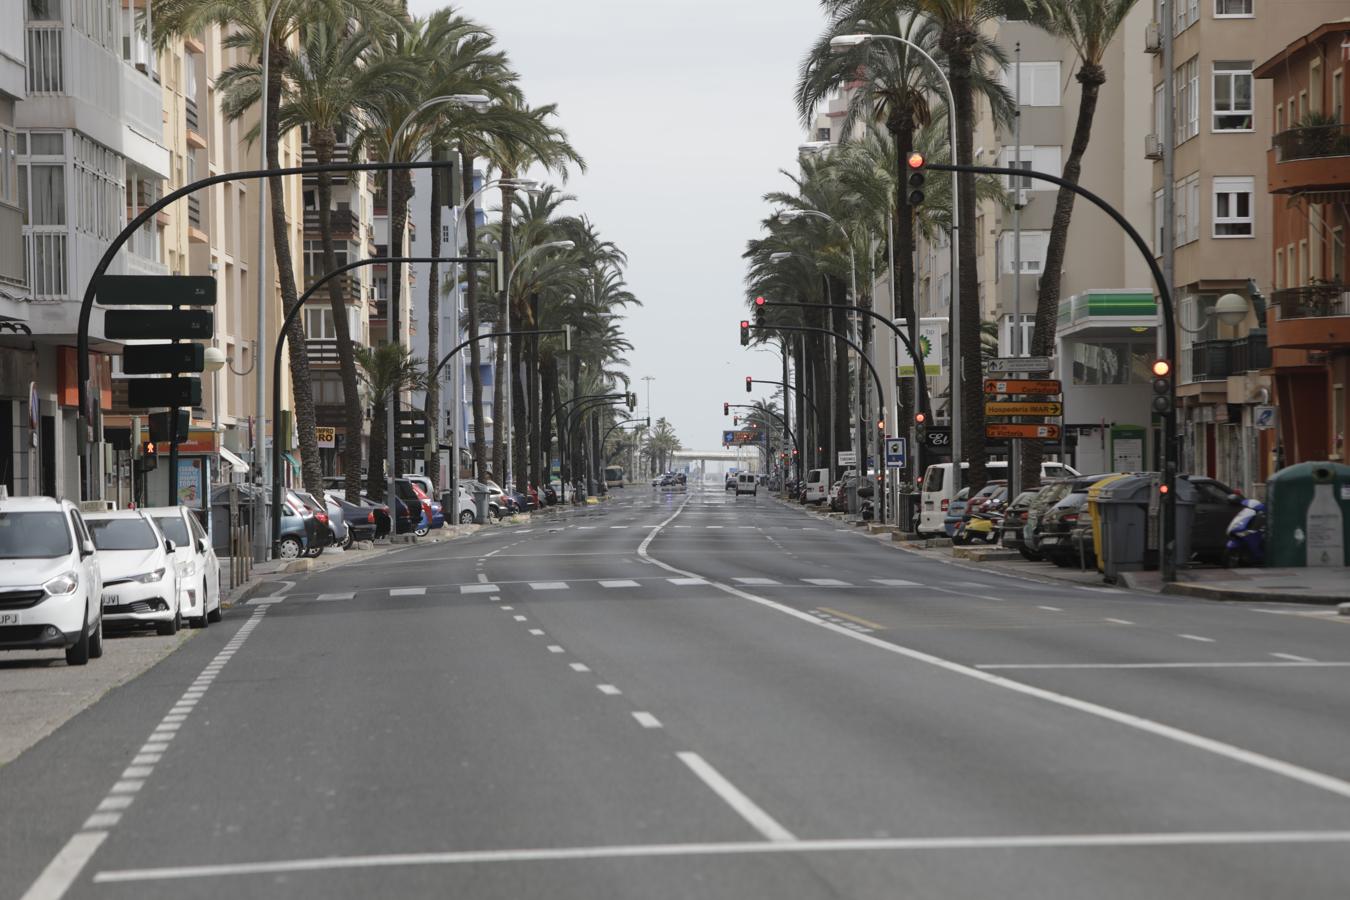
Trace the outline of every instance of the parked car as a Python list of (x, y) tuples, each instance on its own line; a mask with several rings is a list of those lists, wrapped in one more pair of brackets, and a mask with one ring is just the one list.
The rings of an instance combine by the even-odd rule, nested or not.
[(0, 487), (0, 650), (41, 649), (64, 649), (68, 665), (84, 665), (103, 654), (102, 574), (99, 556), (81, 513), (71, 502), (44, 497), (7, 498), (4, 487)]
[(948, 503), (944, 513), (943, 526), (943, 531), (947, 537), (953, 537), (958, 526), (962, 520), (969, 495), (969, 485), (962, 488), (955, 498)]
[(181, 505), (176, 507), (164, 507), (143, 509), (151, 518), (164, 536), (175, 545), (175, 556), (179, 571), (180, 605), (184, 615), (195, 627), (204, 628), (210, 623), (221, 621), (220, 568), (218, 558), (204, 529), (191, 509)]
[(347, 501), (341, 490), (327, 490), (324, 495), (331, 509), (335, 505), (345, 522), (350, 540), (372, 541), (389, 533), (389, 520), (388, 507), (383, 504), (377, 504), (364, 497), (360, 498), (361, 502), (354, 504)]
[[(330, 521), (327, 504), (307, 492), (299, 491), (288, 491), (288, 502), (301, 505), (303, 515), (307, 518), (308, 544), (304, 555), (317, 558), (327, 546), (336, 545), (340, 540)], [(344, 523), (342, 534), (346, 533)]]
[(1004, 516), (1000, 529), (1000, 542), (1005, 549), (1016, 550), (1029, 560), (1037, 559), (1027, 547), (1024, 531), (1032, 502), (1037, 495), (1038, 491), (1023, 491), (1004, 509)]
[(558, 492), (551, 483), (547, 483), (539, 490), (546, 505), (553, 506), (557, 504), (558, 500)]
[(1030, 561), (1039, 561), (1043, 559), (1039, 546), (1040, 533), (1039, 525), (1046, 512), (1067, 494), (1071, 487), (1071, 479), (1059, 479), (1045, 483), (1038, 490), (1028, 506), (1025, 524), (1023, 528), (1023, 546), (1019, 549), (1023, 556)]
[(500, 489), (482, 482), (470, 479), (465, 479), (460, 482), (474, 499), (476, 508), (476, 494), (479, 490), (488, 492), (489, 512), (492, 518), (500, 519), (509, 513)]
[(1113, 473), (1101, 473), (1072, 479), (1064, 496), (1045, 513), (1038, 524), (1036, 547), (1043, 557), (1061, 567), (1071, 567), (1082, 563), (1089, 567), (1095, 565), (1095, 551), (1092, 544), (1090, 527), (1085, 535), (1079, 528), (1080, 518), (1087, 518), (1087, 496), (1089, 488)]
[[(921, 485), (920, 513), (917, 531), (927, 533), (938, 532), (944, 521), (944, 515), (953, 497), (952, 462), (929, 465), (924, 473)], [(1051, 461), (1041, 463), (1041, 478), (1046, 479), (1078, 476), (1078, 471), (1063, 463)], [(991, 480), (1006, 480), (1007, 462), (994, 460), (986, 464), (987, 477)], [(963, 473), (969, 466), (968, 462), (961, 462)]]
[(803, 503), (824, 503), (828, 498), (829, 483), (828, 485), (829, 470), (825, 468), (811, 469), (807, 472), (806, 486), (803, 498)]
[(1199, 560), (1220, 565), (1224, 564), (1229, 525), (1237, 514), (1244, 509), (1241, 495), (1221, 482), (1206, 476), (1193, 476), (1183, 475), (1196, 489), (1197, 494), (1191, 536), (1191, 547), (1193, 555)]
[(85, 520), (98, 553), (102, 579), (102, 600), (104, 621), (108, 625), (136, 626), (153, 625), (161, 636), (175, 635), (181, 625), (182, 617), (179, 588), (179, 570), (175, 555), (176, 545), (166, 538), (143, 510), (120, 510), (91, 513)]
[[(317, 526), (312, 516), (305, 516), (303, 504), (290, 501), (284, 491), (280, 522), (280, 528), (274, 538), (281, 558), (294, 559), (304, 554), (313, 534), (317, 533)], [(213, 547), (218, 554), (228, 554), (230, 550), (229, 539), (230, 524), (229, 519), (231, 485), (219, 485), (211, 489), (211, 504)], [(239, 491), (240, 515), (247, 522), (254, 521), (254, 502), (260, 502), (264, 507), (264, 513), (271, 522), (271, 491), (251, 485), (232, 486)]]

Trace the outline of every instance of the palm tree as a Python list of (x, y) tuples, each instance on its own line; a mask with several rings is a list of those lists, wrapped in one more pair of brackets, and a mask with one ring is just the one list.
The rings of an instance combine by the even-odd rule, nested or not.
[[(347, 21), (318, 18), (305, 25), (301, 53), (291, 56), (284, 71), (289, 89), (279, 108), (278, 121), (282, 134), (295, 127), (306, 127), (317, 165), (331, 164), (340, 135), (354, 134), (361, 124), (359, 108), (379, 102), (397, 82), (389, 65), (368, 66), (365, 61), (371, 40), (369, 32), (353, 29)], [(347, 439), (344, 452), (345, 491), (349, 502), (358, 502), (361, 486), (362, 432), (364, 420), (343, 279), (335, 278), (328, 280), (329, 299), (337, 342), (344, 401)], [(325, 273), (335, 270), (338, 264), (332, 233), (332, 173), (321, 172), (317, 174), (318, 215)]]
[[(1031, 21), (1050, 34), (1068, 42), (1077, 53), (1079, 64), (1075, 77), (1082, 88), (1072, 143), (1061, 176), (1075, 186), (1080, 179), (1082, 160), (1089, 145), (1100, 89), (1107, 79), (1102, 62), (1106, 51), (1136, 0), (1026, 0)], [(1043, 271), (1040, 281), (1034, 327), (1030, 352), (1034, 355), (1049, 355), (1053, 352), (1061, 288), (1061, 275), (1076, 194), (1069, 187), (1061, 186), (1057, 195)], [(1038, 485), (1041, 467), (1042, 447), (1029, 441), (1022, 457), (1022, 484)]]
[(664, 472), (669, 470), (671, 460), (674, 452), (684, 448), (670, 423), (665, 417), (661, 417), (655, 422), (646, 446), (646, 452), (651, 458), (654, 472)]
[[(377, 439), (385, 434), (387, 423), (387, 408), (390, 397), (399, 395), (406, 391), (424, 388), (427, 373), (421, 361), (411, 356), (409, 350), (401, 345), (387, 343), (374, 348), (356, 347), (354, 353), (365, 389), (366, 402), (370, 404), (372, 419), (372, 457), (376, 446), (384, 443)], [(371, 499), (384, 500), (383, 481), (380, 491), (368, 490)], [(394, 498), (388, 498), (392, 507)]]
[[(278, 119), (283, 93), (287, 87), (285, 73), (291, 62), (291, 43), (305, 23), (319, 17), (362, 21), (367, 28), (380, 27), (394, 14), (387, 0), (281, 0), (269, 31), (267, 27), (269, 0), (151, 0), (156, 48), (162, 50), (171, 39), (195, 35), (216, 24), (229, 32), (221, 45), (226, 49), (244, 50), (250, 60), (259, 60), (264, 43), (269, 49), (268, 96), (262, 99), (260, 62), (243, 62), (223, 71), (216, 85), (222, 96), (222, 110), (228, 119), (237, 119), (261, 100), (263, 104), (262, 116), (268, 124), (268, 141), (264, 149), (267, 168), (279, 168), (280, 123)], [(315, 413), (303, 325), (297, 316), (287, 335), (297, 435), (302, 458), (304, 484), (313, 493), (323, 489), (315, 426)], [(286, 220), (282, 177), (269, 178), (271, 226), (274, 257), (285, 312), (291, 311), (298, 299)]]

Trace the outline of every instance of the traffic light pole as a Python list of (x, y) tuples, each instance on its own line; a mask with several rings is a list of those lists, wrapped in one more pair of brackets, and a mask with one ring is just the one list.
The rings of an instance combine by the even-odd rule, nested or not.
[(1085, 198), (1107, 214), (1129, 236), (1150, 269), (1163, 311), (1164, 345), (1168, 365), (1166, 374), (1158, 376), (1166, 380), (1166, 390), (1159, 394), (1165, 400), (1164, 409), (1154, 410), (1160, 413), (1163, 423), (1163, 464), (1161, 468), (1161, 509), (1159, 517), (1159, 534), (1160, 576), (1163, 583), (1176, 581), (1175, 543), (1177, 539), (1176, 518), (1176, 485), (1179, 451), (1176, 412), (1176, 385), (1175, 374), (1177, 343), (1175, 310), (1169, 284), (1145, 240), (1121, 213), (1098, 195), (1061, 177), (1029, 169), (931, 163), (927, 167), (933, 170), (1030, 178), (1055, 184)]
[[(560, 456), (560, 463), (567, 463), (567, 476), (573, 478), (576, 474), (571, 464), (572, 436), (570, 421), (572, 413), (577, 410), (566, 408), (592, 400), (617, 400), (625, 398), (626, 394), (608, 394), (586, 395), (572, 398), (559, 404), (555, 412), (559, 427), (558, 439)], [(568, 478), (563, 478), (563, 498), (565, 501)]]
[(733, 408), (744, 408), (767, 414), (773, 416), (783, 427), (789, 438), (797, 448), (799, 456), (804, 451), (797, 437), (790, 429), (784, 417), (767, 408), (746, 404), (729, 404)]

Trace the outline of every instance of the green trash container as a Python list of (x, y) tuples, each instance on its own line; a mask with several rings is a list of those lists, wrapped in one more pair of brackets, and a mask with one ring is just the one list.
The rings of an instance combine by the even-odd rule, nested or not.
[(1350, 566), (1350, 466), (1330, 461), (1295, 464), (1274, 474), (1267, 482), (1267, 500), (1268, 516), (1266, 565), (1273, 567)]
[[(1099, 564), (1106, 581), (1116, 583), (1121, 572), (1157, 569), (1159, 560), (1156, 510), (1152, 507), (1159, 498), (1158, 489), (1159, 477), (1157, 473), (1140, 473), (1115, 480), (1101, 489), (1096, 501), (1101, 521), (1101, 538), (1102, 556)], [(1177, 532), (1174, 548), (1177, 566), (1185, 566), (1191, 555), (1191, 537), (1197, 494), (1196, 488), (1183, 478), (1178, 478), (1176, 484)]]

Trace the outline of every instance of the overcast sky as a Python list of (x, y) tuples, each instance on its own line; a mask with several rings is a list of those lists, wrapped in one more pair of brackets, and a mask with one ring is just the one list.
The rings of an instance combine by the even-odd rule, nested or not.
[[(651, 376), (651, 415), (668, 417), (686, 448), (719, 448), (723, 401), (745, 402), (744, 376), (780, 378), (778, 355), (740, 348), (737, 323), (744, 313), (742, 251), (767, 213), (762, 194), (788, 186), (779, 169), (796, 169), (796, 146), (804, 139), (791, 103), (798, 61), (825, 21), (813, 0), (462, 0), (451, 5), (493, 30), (515, 66), (530, 104), (558, 103), (559, 120), (589, 164), (588, 174), (572, 176), (566, 189), (578, 197), (571, 210), (591, 217), (604, 237), (614, 241), (629, 255), (628, 282), (645, 307), (630, 311), (624, 328), (633, 345), (630, 372), (642, 406), (647, 402), (643, 376)], [(445, 4), (437, 0), (410, 0), (411, 11), (422, 16)]]

